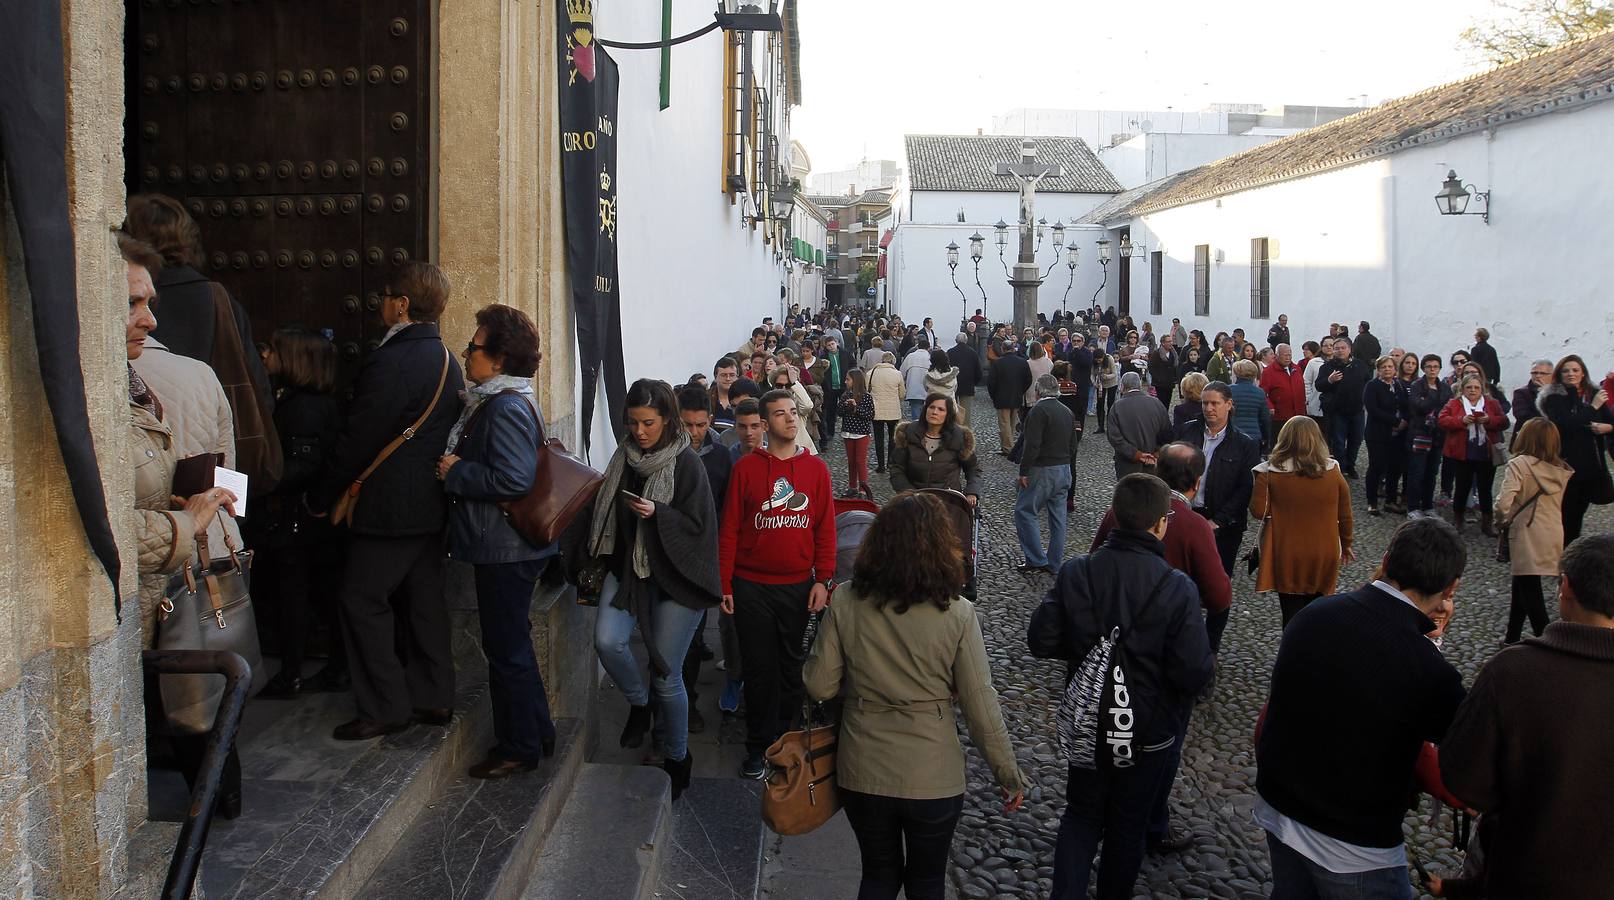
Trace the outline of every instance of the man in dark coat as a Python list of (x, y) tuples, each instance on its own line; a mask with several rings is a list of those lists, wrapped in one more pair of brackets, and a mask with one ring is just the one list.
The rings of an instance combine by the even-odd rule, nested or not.
[(1012, 449), (1016, 434), (1016, 423), (1027, 392), (1031, 388), (1032, 378), (1029, 364), (1026, 358), (1016, 353), (1004, 353), (992, 362), (988, 371), (987, 387), (997, 413), (1000, 436), (1001, 453), (1006, 454)]
[(1537, 404), (1540, 392), (1543, 387), (1551, 383), (1554, 363), (1546, 358), (1533, 361), (1530, 368), (1530, 380), (1526, 385), (1515, 390), (1511, 407), (1515, 436), (1527, 421), (1540, 415)]
[(1466, 562), (1466, 547), (1451, 525), (1435, 518), (1410, 520), (1397, 529), (1384, 556), (1380, 578), (1355, 591), (1315, 601), (1294, 615), (1278, 647), (1264, 723), (1258, 735), (1255, 821), (1266, 830), (1276, 896), (1337, 896), (1342, 879), (1351, 879), (1354, 897), (1411, 897), (1402, 827), (1412, 793), (1414, 767), (1424, 742), (1441, 744), (1464, 695), (1461, 677), (1428, 637), (1452, 612), (1452, 598)]
[(1493, 386), (1497, 385), (1501, 379), (1501, 373), (1499, 359), (1495, 350), (1488, 342), (1490, 335), (1488, 329), (1481, 327), (1475, 330), (1475, 343), (1470, 352), (1470, 357), (1472, 361), (1479, 364), (1489, 384)]
[(1359, 359), (1365, 361), (1370, 368), (1382, 353), (1380, 341), (1370, 332), (1370, 325), (1368, 321), (1364, 320), (1359, 323), (1359, 332), (1353, 343), (1353, 353)]
[[(712, 422), (710, 393), (696, 386), (688, 386), (679, 392), (677, 398), (681, 421), (691, 440), (691, 447), (702, 463), (714, 500), (716, 514), (720, 519), (733, 461), (728, 448), (718, 443), (716, 434), (709, 429)], [(700, 663), (713, 657), (705, 642), (707, 616), (703, 614), (701, 626), (697, 628), (682, 666), (683, 681), (689, 696), (688, 711), (690, 733), (701, 733), (705, 727), (704, 719), (697, 707)], [(719, 621), (728, 626), (720, 629), (724, 644), (724, 659), (734, 661), (728, 677), (733, 680), (740, 674), (738, 646), (732, 635), (732, 624), (724, 617)]]
[[(1139, 473), (1126, 476), (1116, 486), (1112, 500), (1116, 527), (1099, 550), (1064, 563), (1051, 590), (1034, 612), (1028, 630), (1028, 648), (1035, 657), (1065, 661), (1071, 668), (1126, 618), (1126, 682), (1133, 711), (1131, 731), (1132, 765), (1118, 768), (1092, 760), (1068, 760), (1067, 804), (1058, 833), (1052, 897), (1085, 897), (1095, 851), (1102, 839), (1104, 849), (1098, 875), (1099, 897), (1130, 896), (1143, 858), (1147, 822), (1182, 722), (1211, 672), (1212, 658), (1200, 612), (1200, 597), (1191, 579), (1165, 561), (1163, 539), (1168, 532), (1172, 497), (1166, 484), (1153, 475)], [(1090, 733), (1072, 736), (1078, 749), (1086, 739), (1111, 748), (1126, 738)], [(1100, 717), (1099, 731), (1109, 719)]]
[(1181, 360), (1173, 338), (1169, 333), (1161, 337), (1159, 348), (1149, 353), (1147, 363), (1150, 380), (1155, 389), (1157, 399), (1169, 410), (1171, 406), (1171, 400), (1178, 381), (1178, 374)]
[[(1254, 481), (1253, 468), (1260, 463), (1260, 447), (1254, 440), (1229, 424), (1234, 405), (1230, 388), (1221, 382), (1213, 382), (1202, 390), (1202, 418), (1187, 421), (1177, 432), (1177, 439), (1200, 449), (1206, 457), (1205, 474), (1199, 491), (1194, 498), (1194, 509), (1212, 523), (1218, 553), (1225, 571), (1230, 577), (1245, 533)], [(1211, 626), (1217, 630), (1215, 643), (1219, 643), (1220, 631), (1226, 624), (1225, 619)]]
[[(397, 272), (382, 293), (381, 320), (390, 327), (385, 340), (367, 357), (354, 385), (354, 397), (327, 476), (308, 500), (316, 513), (326, 513), (361, 477), (365, 477), (349, 519), (351, 536), (341, 590), (344, 635), (348, 649), (357, 716), (334, 731), (337, 740), (362, 740), (401, 730), (416, 721), (445, 726), (451, 718), (454, 694), (454, 665), (450, 645), (452, 631), (444, 598), (444, 534), (448, 505), (436, 468), (461, 409), (458, 399), (464, 385), (460, 367), (441, 340), (437, 322), (448, 300), (450, 282), (434, 264), (408, 263)], [(391, 442), (429, 410), (426, 420), (366, 477), (362, 474)], [(395, 615), (404, 617), (402, 643), (410, 648), (407, 660), (399, 658)]]
[(1372, 364), (1354, 356), (1354, 347), (1351, 342), (1341, 339), (1335, 341), (1335, 356), (1321, 366), (1314, 384), (1321, 394), (1324, 409), (1328, 417), (1329, 431), (1327, 437), (1331, 453), (1347, 478), (1357, 478), (1355, 464), (1364, 436), (1364, 389), (1373, 376)]
[(1269, 330), (1267, 337), (1268, 345), (1276, 350), (1279, 345), (1291, 343), (1287, 314), (1280, 314), (1276, 323)]
[(1566, 548), (1560, 560), (1559, 603), (1562, 620), (1548, 625), (1542, 636), (1499, 651), (1482, 668), (1439, 748), (1441, 778), (1451, 793), (1485, 814), (1494, 832), (1486, 850), (1485, 897), (1584, 900), (1606, 897), (1614, 880), (1614, 856), (1607, 853), (1607, 814), (1614, 805), (1614, 780), (1607, 777), (1608, 753), (1614, 745), (1614, 730), (1607, 712), (1614, 704), (1614, 535), (1583, 536)]
[(969, 425), (971, 410), (976, 389), (981, 380), (982, 370), (978, 355), (969, 344), (969, 335), (960, 332), (956, 337), (954, 346), (946, 351), (950, 364), (958, 371), (956, 387), (956, 404), (962, 424)]

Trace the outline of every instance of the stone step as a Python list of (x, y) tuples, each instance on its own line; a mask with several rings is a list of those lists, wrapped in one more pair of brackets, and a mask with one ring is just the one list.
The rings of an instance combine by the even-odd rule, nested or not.
[(346, 900), (355, 897), (423, 809), (485, 752), (490, 726), (485, 679), (462, 685), (456, 692), (455, 716), (447, 728), (415, 726), (396, 735), (380, 738), (348, 767), (342, 778), (317, 797), (270, 843), (223, 896), (232, 900), (306, 900)]
[(654, 895), (672, 827), (671, 785), (661, 768), (606, 764), (586, 764), (546, 842), (521, 900), (647, 900)]
[(391, 900), (451, 898), (458, 900), (516, 900), (531, 876), (545, 840), (562, 811), (583, 768), (588, 751), (584, 723), (572, 718), (557, 721), (557, 754), (531, 772), (494, 781), (474, 779), (461, 773), (422, 810), (357, 896), (361, 900)]
[[(765, 843), (772, 835), (763, 825), (760, 814), (761, 781), (728, 777), (695, 778), (674, 806), (671, 840), (662, 856), (656, 895), (663, 898), (700, 898), (704, 900), (754, 900), (759, 896)], [(843, 870), (858, 871), (855, 841), (851, 844), (851, 857), (841, 853), (825, 863)], [(806, 896), (823, 897), (856, 895), (856, 878), (848, 894), (826, 891), (821, 880)]]

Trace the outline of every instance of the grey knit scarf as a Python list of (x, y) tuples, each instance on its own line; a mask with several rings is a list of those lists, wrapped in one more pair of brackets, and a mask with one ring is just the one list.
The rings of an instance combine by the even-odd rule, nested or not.
[[(625, 467), (630, 467), (646, 480), (640, 496), (655, 503), (670, 503), (674, 494), (674, 463), (679, 454), (691, 445), (686, 431), (672, 423), (665, 426), (677, 428), (676, 439), (667, 447), (646, 453), (630, 438), (620, 445), (608, 464), (595, 506), (592, 523), (591, 555), (597, 558), (617, 550), (618, 493), (620, 489)], [(646, 542), (642, 538), (635, 541), (632, 550), (632, 565), (634, 573), (641, 579), (649, 579), (651, 574)]]

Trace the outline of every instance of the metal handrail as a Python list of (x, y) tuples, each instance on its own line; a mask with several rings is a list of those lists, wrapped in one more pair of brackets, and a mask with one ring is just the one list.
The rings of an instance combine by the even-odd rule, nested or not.
[(206, 746), (186, 817), (182, 824), (161, 896), (165, 900), (188, 900), (191, 896), (212, 820), (227, 755), (238, 731), (252, 676), (250, 667), (244, 658), (234, 652), (202, 650), (147, 650), (142, 653), (142, 666), (159, 674), (217, 674), (225, 676), (226, 684)]

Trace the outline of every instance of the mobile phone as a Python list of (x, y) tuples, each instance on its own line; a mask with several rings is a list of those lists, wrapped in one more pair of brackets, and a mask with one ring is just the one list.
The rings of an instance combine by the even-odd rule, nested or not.
[(642, 502), (648, 502), (642, 497), (624, 489), (619, 491), (621, 495), (630, 500)]

